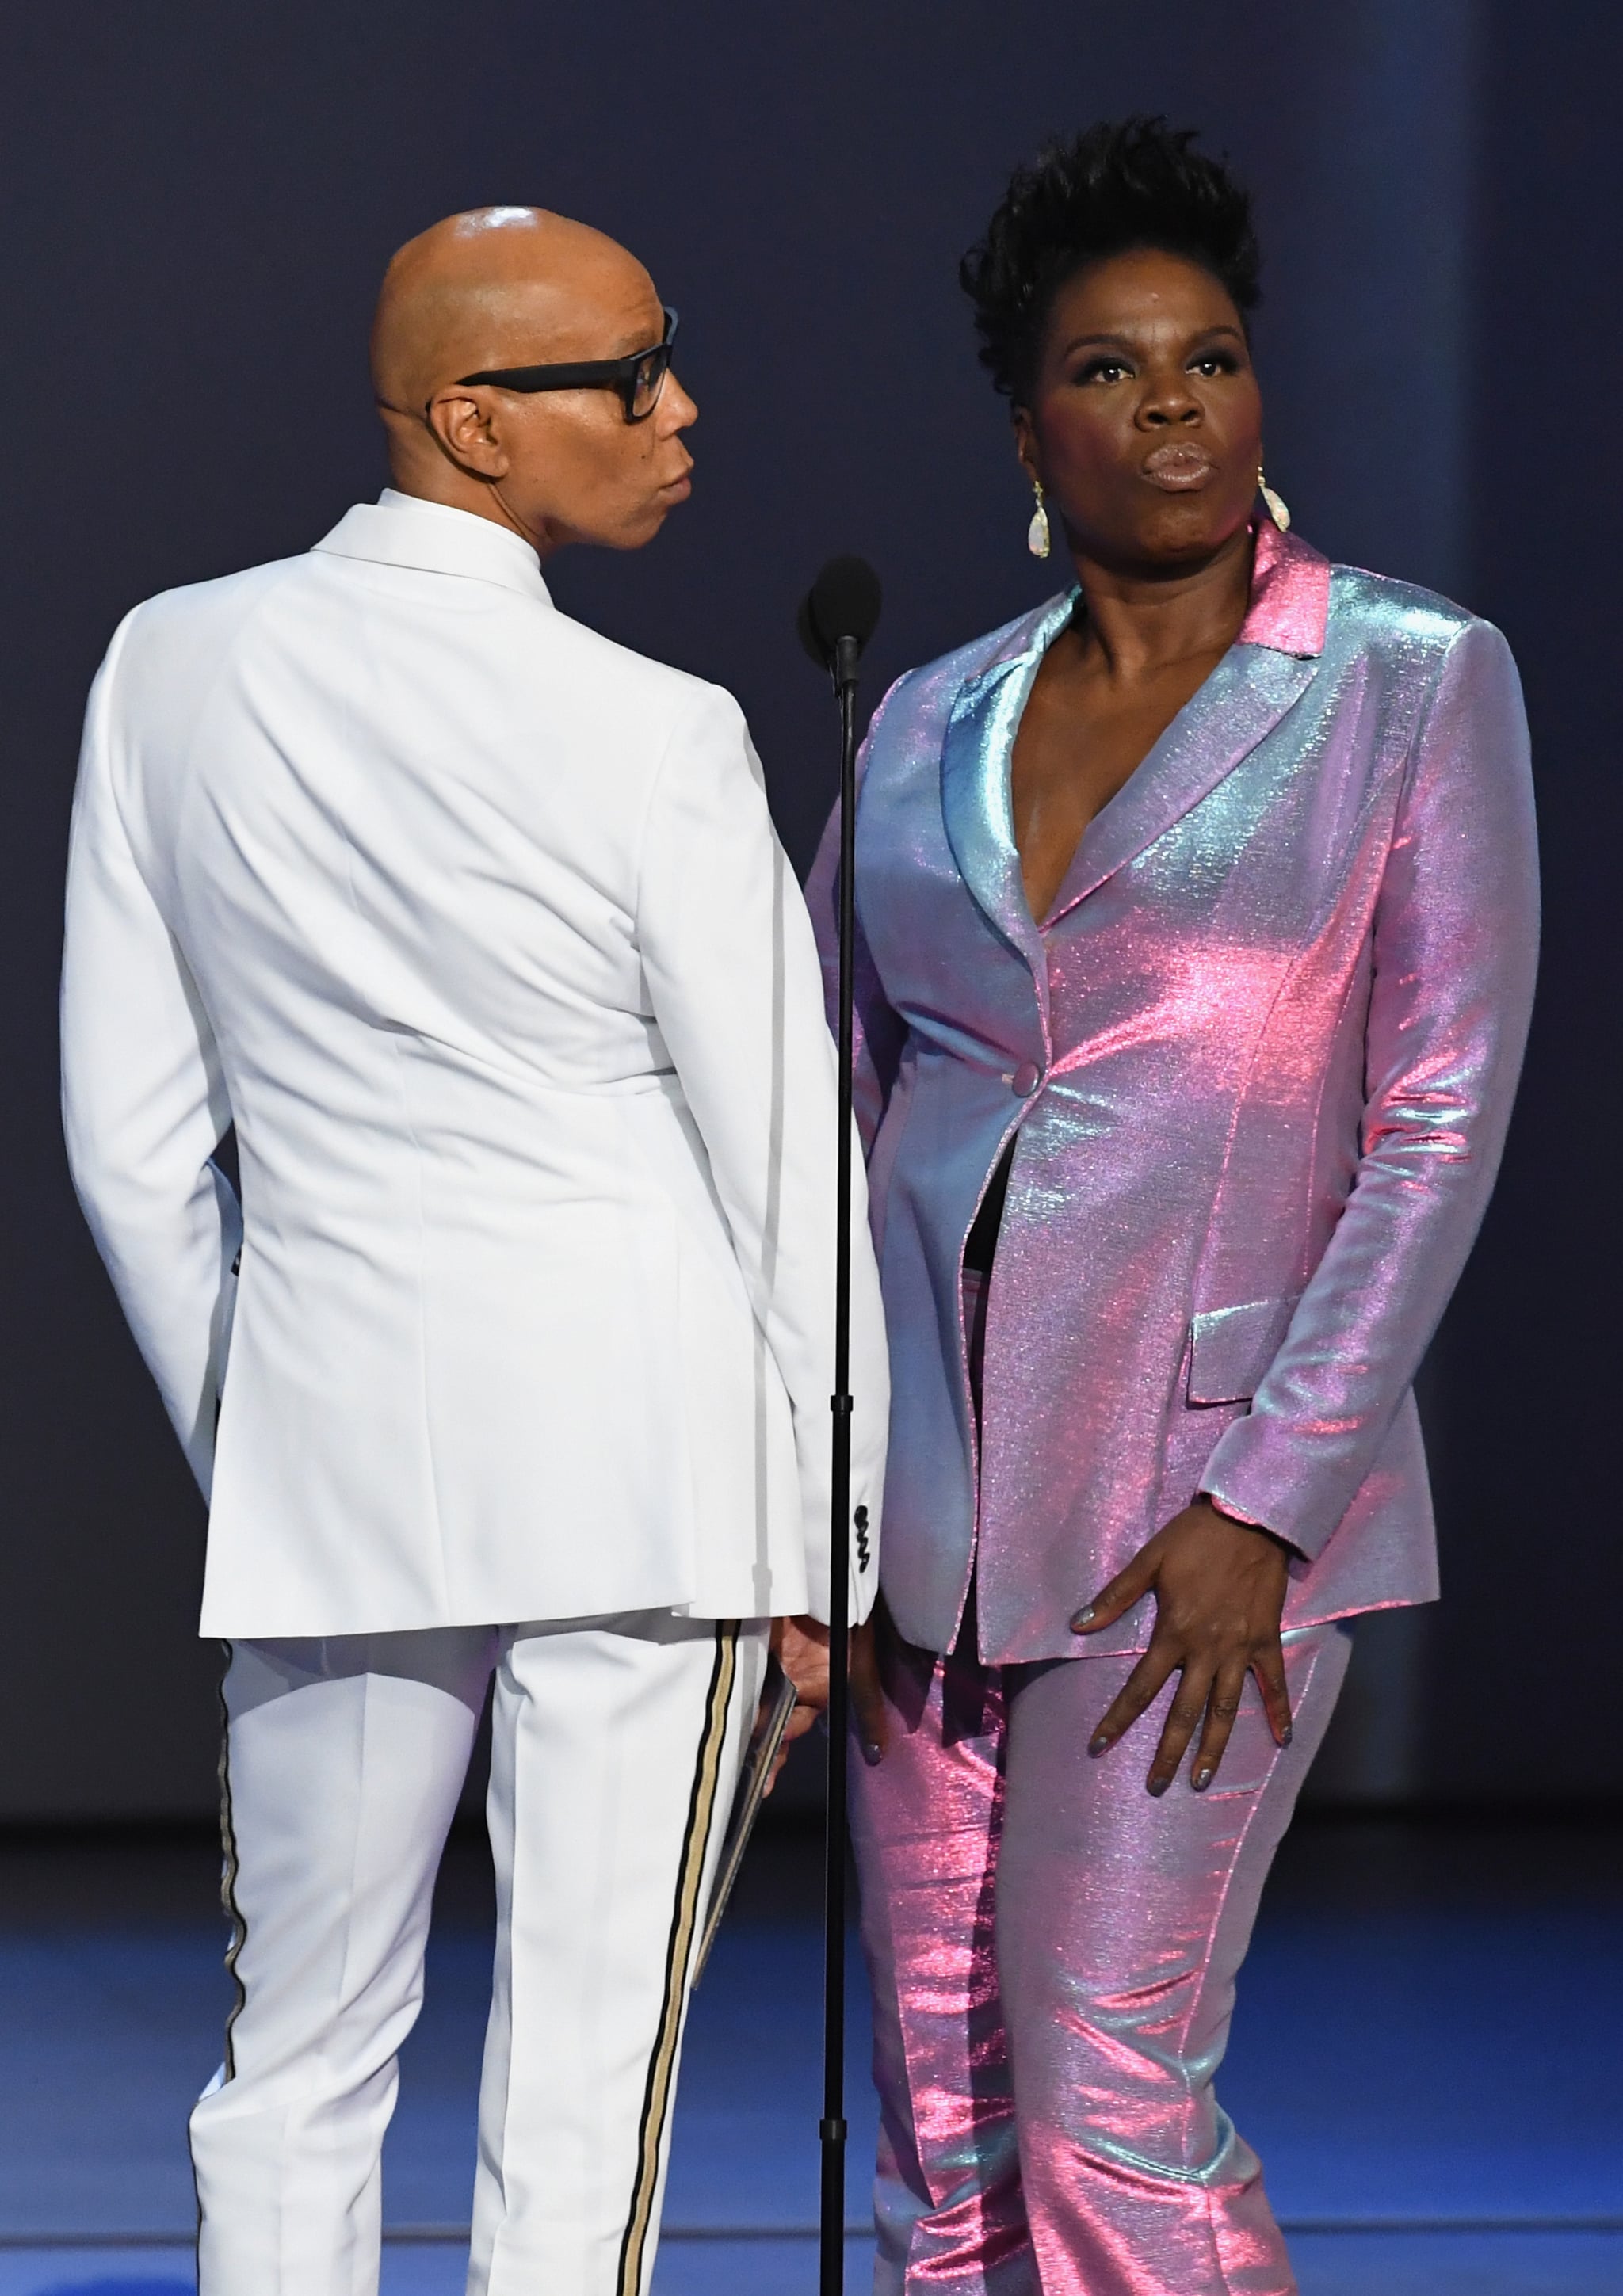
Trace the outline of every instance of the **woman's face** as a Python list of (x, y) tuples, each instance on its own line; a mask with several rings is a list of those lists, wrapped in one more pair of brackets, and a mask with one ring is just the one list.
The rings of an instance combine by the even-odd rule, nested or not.
[(1076, 554), (1118, 571), (1191, 569), (1220, 550), (1252, 516), (1261, 456), (1261, 401), (1239, 313), (1220, 281), (1189, 258), (1141, 249), (1095, 263), (1067, 281), (1054, 296), (1029, 405), (1015, 411), (1018, 451), (1028, 475), (1038, 479)]

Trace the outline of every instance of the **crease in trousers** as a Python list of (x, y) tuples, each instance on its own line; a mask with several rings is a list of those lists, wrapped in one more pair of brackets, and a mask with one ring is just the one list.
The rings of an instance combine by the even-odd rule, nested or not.
[(645, 1611), (585, 1620), (233, 1644), (225, 1681), (227, 1896), (236, 1926), (231, 1960), (240, 1995), (222, 2067), (192, 2113), (191, 2141), (199, 2195), (199, 2296), (376, 2296), (380, 2265), (382, 2144), (398, 2090), (397, 2056), (420, 2008), (433, 1884), (489, 1685), (493, 1698), (490, 1827), (498, 1890), (494, 1981), (480, 2097), (469, 2295), (644, 2296), (652, 2277), (690, 1968), (766, 1664), (767, 1627)]

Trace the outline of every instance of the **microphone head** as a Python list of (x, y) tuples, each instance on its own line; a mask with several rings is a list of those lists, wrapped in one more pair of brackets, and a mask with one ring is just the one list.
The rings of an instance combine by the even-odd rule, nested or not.
[(881, 614), (882, 591), (878, 578), (868, 562), (858, 556), (842, 555), (826, 563), (800, 608), (796, 623), (806, 651), (820, 667), (830, 667), (841, 639), (853, 640), (859, 654), (872, 636)]

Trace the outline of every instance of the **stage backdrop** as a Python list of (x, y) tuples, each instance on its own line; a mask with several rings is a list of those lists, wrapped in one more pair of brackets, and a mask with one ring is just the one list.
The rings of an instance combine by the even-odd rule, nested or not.
[(1537, 747), (1552, 912), (1548, 968), (1529, 1079), (1498, 1205), (1425, 1381), (1446, 1548), (1446, 1605), (1372, 1628), (1322, 1790), (1396, 1797), (1596, 1797), (1623, 1787), (1611, 1689), (1622, 1573), (1613, 1516), (1611, 1279), (1620, 957), (1609, 890), (1619, 840), (1611, 600), (1620, 466), (1610, 424), (1619, 365), (1616, 11), (1451, 0), (1038, 6), (1026, 0), (853, 0), (812, 8), (491, 5), (465, 19), (421, 1), (62, 4), (2, 31), (9, 447), (3, 459), (6, 1014), (4, 1537), (0, 1545), (0, 1818), (192, 1814), (212, 1802), (218, 1656), (194, 1639), (202, 1513), (76, 1213), (57, 1137), (54, 1002), (65, 829), (83, 692), (119, 615), (150, 592), (304, 548), (383, 478), (363, 365), (368, 303), (392, 246), (447, 210), (494, 200), (555, 204), (624, 237), (683, 314), (681, 372), (701, 405), (696, 497), (645, 557), (558, 563), (560, 602), (607, 631), (735, 689), (757, 730), (784, 838), (803, 865), (832, 793), (828, 698), (792, 633), (795, 596), (828, 553), (865, 551), (887, 584), (869, 686), (1023, 608), (1041, 593), (1004, 413), (979, 374), (954, 268), (1014, 163), (1048, 132), (1137, 108), (1201, 126), (1256, 184), (1268, 260), (1257, 350), (1268, 400), (1267, 465), (1306, 534), (1332, 554), (1438, 586), (1503, 622), (1524, 665)]

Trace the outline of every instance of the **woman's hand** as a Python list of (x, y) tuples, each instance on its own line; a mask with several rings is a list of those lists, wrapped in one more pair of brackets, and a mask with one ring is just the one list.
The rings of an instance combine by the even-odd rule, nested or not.
[[(785, 1743), (805, 1734), (828, 1703), (829, 1628), (807, 1617), (774, 1620), (771, 1631), (771, 1649), (796, 1689), (798, 1702), (787, 1727)], [(871, 1766), (882, 1759), (886, 1741), (884, 1698), (880, 1682), (874, 1619), (851, 1631), (848, 1683), (852, 1720), (865, 1759)], [(767, 1791), (775, 1784), (787, 1757), (780, 1750)]]
[(871, 1768), (882, 1760), (887, 1747), (888, 1733), (877, 1645), (878, 1608), (866, 1622), (853, 1630), (850, 1645), (849, 1691), (853, 1723), (864, 1760)]
[(1173, 1671), (1182, 1675), (1147, 1779), (1148, 1792), (1158, 1797), (1173, 1784), (1192, 1736), (1201, 1731), (1190, 1782), (1202, 1792), (1215, 1777), (1240, 1706), (1247, 1673), (1256, 1675), (1274, 1739), (1283, 1748), (1291, 1739), (1291, 1717), (1280, 1636), (1290, 1549), (1273, 1534), (1229, 1518), (1203, 1496), (1170, 1521), (1070, 1623), (1077, 1634), (1093, 1634), (1114, 1623), (1151, 1590), (1156, 1595), (1157, 1618), (1151, 1642), (1089, 1742), (1089, 1754), (1102, 1755), (1156, 1700)]

